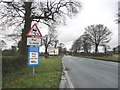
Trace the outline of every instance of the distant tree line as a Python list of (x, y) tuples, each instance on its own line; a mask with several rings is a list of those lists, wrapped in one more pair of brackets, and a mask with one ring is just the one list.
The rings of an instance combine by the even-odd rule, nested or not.
[(120, 55), (120, 45), (117, 46), (113, 48), (113, 52), (114, 54), (118, 54), (119, 53)]
[(71, 49), (73, 52), (77, 53), (79, 51), (85, 52), (86, 53), (91, 52), (92, 46), (94, 47), (94, 52), (97, 53), (98, 53), (99, 50), (98, 49), (99, 46), (103, 46), (104, 48), (104, 52), (106, 53), (108, 48), (110, 48), (109, 44), (108, 46), (107, 44), (111, 39), (112, 32), (105, 26), (101, 24), (97, 24), (99, 25), (91, 25), (86, 27), (85, 30), (84, 34), (80, 36), (77, 40), (74, 41), (72, 46)]
[(11, 49), (6, 49), (2, 51), (2, 55), (5, 56), (17, 56), (18, 54), (17, 47), (15, 46), (11, 46)]

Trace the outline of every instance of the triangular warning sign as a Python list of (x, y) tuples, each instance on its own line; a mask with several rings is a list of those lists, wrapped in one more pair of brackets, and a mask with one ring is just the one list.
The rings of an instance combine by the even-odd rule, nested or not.
[(36, 24), (34, 24), (29, 31), (28, 30), (27, 36), (33, 36), (38, 37), (42, 37), (42, 35)]

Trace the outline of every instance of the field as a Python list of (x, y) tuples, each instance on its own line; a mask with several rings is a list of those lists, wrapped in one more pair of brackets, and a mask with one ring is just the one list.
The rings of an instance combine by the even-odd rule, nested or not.
[(80, 55), (80, 57), (91, 58), (95, 59), (100, 60), (108, 61), (119, 62), (119, 57), (120, 55), (116, 54), (111, 55), (113, 56), (99, 56), (101, 57), (97, 56), (84, 56)]
[(51, 57), (47, 59), (41, 58), (40, 65), (40, 66), (35, 67), (35, 74), (32, 73), (32, 67), (28, 66), (24, 68), (24, 69), (20, 71), (12, 72), (3, 76), (3, 88), (59, 88), (59, 86), (61, 75), (61, 57), (59, 56), (54, 56), (56, 57)]

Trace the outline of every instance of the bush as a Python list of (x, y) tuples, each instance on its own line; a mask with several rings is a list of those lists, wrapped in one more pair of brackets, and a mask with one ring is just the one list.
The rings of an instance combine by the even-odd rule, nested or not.
[(49, 53), (44, 53), (44, 57), (46, 58), (49, 58)]
[(13, 72), (21, 70), (26, 66), (27, 66), (27, 58), (23, 56), (17, 56), (19, 57), (11, 56), (3, 56), (2, 59), (2, 71), (3, 75)]
[(112, 53), (84, 53), (83, 52), (75, 54), (75, 56), (81, 56), (79, 55), (86, 56), (94, 56), (99, 57), (108, 56), (112, 56)]

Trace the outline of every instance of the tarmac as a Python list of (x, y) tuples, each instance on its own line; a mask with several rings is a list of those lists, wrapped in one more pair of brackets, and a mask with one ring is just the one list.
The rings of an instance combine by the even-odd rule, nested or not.
[(64, 63), (63, 65), (63, 58), (62, 61), (62, 72), (61, 81), (59, 86), (60, 90), (64, 90), (69, 89), (70, 90), (74, 90), (74, 87), (69, 76), (67, 72), (67, 68), (66, 70)]

